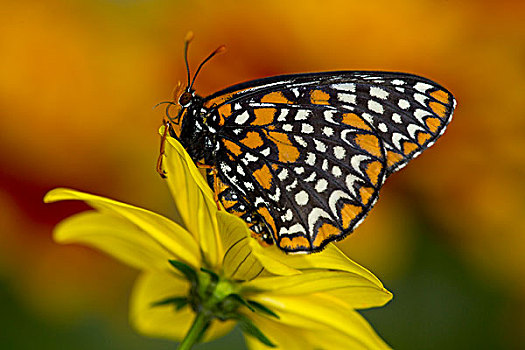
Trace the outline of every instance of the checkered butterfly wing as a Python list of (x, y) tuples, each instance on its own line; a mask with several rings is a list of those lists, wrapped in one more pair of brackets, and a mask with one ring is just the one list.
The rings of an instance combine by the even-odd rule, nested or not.
[(267, 231), (279, 247), (286, 252), (312, 252), (321, 250), (328, 242), (343, 238), (359, 224), (377, 200), (379, 190), (386, 178), (433, 144), (444, 131), (451, 118), (455, 103), (453, 96), (444, 88), (429, 80), (409, 74), (381, 72), (359, 72), (343, 71), (273, 77), (237, 85), (208, 97), (204, 103), (219, 120), (220, 127), (216, 135), (221, 146), (216, 155), (220, 199), (226, 208), (247, 220), (256, 233)]

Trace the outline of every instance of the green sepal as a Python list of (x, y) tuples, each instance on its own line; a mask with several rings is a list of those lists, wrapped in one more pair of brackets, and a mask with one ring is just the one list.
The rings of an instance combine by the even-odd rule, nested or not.
[(200, 268), (201, 271), (206, 273), (210, 275), (212, 279), (213, 282), (217, 283), (219, 280), (219, 276), (213, 271), (203, 267)]
[(175, 260), (171, 260), (170, 258), (169, 262), (173, 267), (182, 273), (193, 286), (197, 285), (198, 281), (198, 279), (197, 274), (193, 268), (186, 264), (182, 262)]
[(239, 295), (234, 293), (235, 294), (231, 294), (227, 297), (231, 298), (245, 306), (253, 312), (257, 311), (250, 305), (248, 301)]
[(188, 299), (185, 297), (171, 297), (155, 302), (154, 302), (150, 305), (153, 307), (163, 306), (172, 304), (171, 305), (175, 306), (176, 311), (178, 311), (188, 304)]
[(259, 303), (254, 301), (248, 300), (247, 302), (251, 307), (251, 309), (254, 309), (258, 311), (266, 314), (275, 318), (280, 319), (280, 318), (277, 314), (267, 307)]
[(238, 315), (234, 318), (238, 321), (238, 323), (241, 329), (244, 333), (253, 337), (257, 339), (262, 343), (267, 346), (274, 348), (277, 346), (271, 342), (264, 334), (260, 329), (256, 327), (250, 319), (242, 315)]

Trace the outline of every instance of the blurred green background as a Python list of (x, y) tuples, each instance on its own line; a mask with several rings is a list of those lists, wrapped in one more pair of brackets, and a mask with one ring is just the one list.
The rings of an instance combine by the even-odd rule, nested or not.
[[(0, 13), (0, 347), (4, 349), (174, 349), (172, 342), (144, 338), (133, 333), (127, 323), (127, 302), (136, 272), (86, 247), (56, 245), (51, 238), (52, 227), (64, 217), (87, 208), (79, 204), (61, 203), (44, 206), (41, 200), (47, 189), (64, 186), (104, 195), (170, 215), (174, 211), (167, 189), (155, 170), (162, 111), (151, 109), (158, 102), (168, 99), (177, 81), (185, 79), (182, 50), (185, 33), (191, 29), (196, 36), (189, 52), (193, 67), (221, 43), (229, 49), (206, 66), (195, 86), (202, 96), (234, 83), (284, 73), (347, 69), (370, 69), (404, 71), (419, 74), (441, 83), (455, 94), (459, 104), (449, 129), (433, 148), (387, 181), (378, 204), (364, 223), (340, 246), (355, 260), (372, 270), (395, 295), (387, 307), (363, 312), (389, 344), (398, 349), (517, 349), (525, 344), (525, 184), (525, 3), (521, 1), (468, 1), (458, 2), (421, 0), (385, 1), (231, 1), (61, 0), (2, 2)], [(244, 349), (241, 333), (235, 332), (200, 349)]]

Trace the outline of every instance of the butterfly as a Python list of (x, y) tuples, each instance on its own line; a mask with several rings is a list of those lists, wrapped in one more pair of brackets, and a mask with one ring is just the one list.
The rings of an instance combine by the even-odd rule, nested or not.
[[(187, 53), (191, 37), (187, 36), (184, 51), (188, 81), (184, 88), (180, 82), (173, 101), (167, 102), (163, 141), (168, 133), (179, 140), (196, 164), (208, 169), (208, 182), (225, 210), (242, 218), (248, 225), (253, 235), (264, 245), (275, 245), (286, 253), (311, 253), (320, 251), (330, 242), (343, 239), (361, 223), (378, 199), (379, 191), (386, 179), (432, 145), (442, 135), (451, 119), (456, 102), (451, 93), (431, 80), (411, 74), (377, 71), (341, 71), (283, 75), (254, 80), (232, 86), (206, 97), (197, 96), (193, 87), (197, 75), (205, 63), (224, 48), (220, 46), (202, 62), (191, 81)], [(162, 162), (163, 146), (157, 169), (163, 177)], [(170, 113), (170, 108), (175, 108), (175, 113)]]

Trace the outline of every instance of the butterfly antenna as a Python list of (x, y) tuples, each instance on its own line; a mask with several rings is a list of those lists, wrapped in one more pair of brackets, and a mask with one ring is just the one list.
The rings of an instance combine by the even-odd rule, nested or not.
[(216, 49), (205, 59), (204, 59), (198, 67), (198, 68), (195, 74), (191, 83), (188, 88), (188, 92), (192, 87), (195, 81), (197, 76), (204, 64), (210, 60), (211, 58), (220, 53), (224, 52), (226, 48), (225, 45), (221, 45)]
[(193, 32), (190, 31), (186, 34), (185, 41), (184, 56), (187, 74), (187, 86), (189, 87), (191, 83), (190, 78), (190, 71), (188, 59), (188, 52), (189, 44), (193, 39)]

